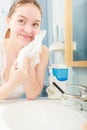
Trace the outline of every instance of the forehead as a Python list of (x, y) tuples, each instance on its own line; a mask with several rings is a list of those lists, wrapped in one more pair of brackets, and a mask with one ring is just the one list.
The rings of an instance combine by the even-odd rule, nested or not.
[(41, 20), (41, 13), (38, 7), (32, 4), (28, 3), (28, 4), (23, 5), (16, 8), (14, 14), (12, 14), (17, 16), (18, 15), (22, 15), (26, 17), (30, 17), (35, 18), (39, 20)]

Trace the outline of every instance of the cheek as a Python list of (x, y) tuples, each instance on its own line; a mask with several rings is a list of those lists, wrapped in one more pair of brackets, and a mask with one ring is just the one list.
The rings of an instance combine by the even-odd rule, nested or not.
[(14, 34), (18, 34), (23, 31), (23, 29), (17, 26), (12, 26), (11, 29), (11, 33)]
[(41, 33), (40, 32), (40, 30), (34, 30), (34, 35)]

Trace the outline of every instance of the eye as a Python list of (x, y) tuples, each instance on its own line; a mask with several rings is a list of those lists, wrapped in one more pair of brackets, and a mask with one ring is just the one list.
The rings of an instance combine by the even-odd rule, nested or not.
[(22, 19), (18, 19), (18, 23), (22, 25), (26, 24), (24, 23), (26, 22)]
[(39, 23), (35, 23), (31, 26), (33, 26), (33, 28), (39, 28), (40, 26), (40, 24)]

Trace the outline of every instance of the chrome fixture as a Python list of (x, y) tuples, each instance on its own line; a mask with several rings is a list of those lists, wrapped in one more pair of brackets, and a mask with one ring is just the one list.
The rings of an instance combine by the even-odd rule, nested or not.
[(59, 87), (54, 81), (53, 84), (58, 90), (59, 91), (61, 92), (61, 99), (63, 102), (63, 104), (68, 105), (66, 104), (70, 105), (72, 101), (72, 104), (75, 104), (73, 105), (78, 104), (79, 105), (79, 109), (82, 110), (87, 111), (87, 87), (85, 86), (80, 85), (76, 84), (66, 84), (66, 86), (71, 87), (77, 87), (79, 91), (79, 94), (72, 94), (64, 92), (61, 88), (62, 87)]
[(65, 94), (64, 92), (63, 98), (70, 98), (68, 97), (72, 98), (79, 99), (82, 101), (86, 101), (85, 102), (87, 101), (87, 87), (82, 85), (74, 84), (67, 84), (67, 86), (71, 86), (76, 87), (79, 89), (80, 94), (78, 95), (74, 94), (76, 95), (70, 94)]

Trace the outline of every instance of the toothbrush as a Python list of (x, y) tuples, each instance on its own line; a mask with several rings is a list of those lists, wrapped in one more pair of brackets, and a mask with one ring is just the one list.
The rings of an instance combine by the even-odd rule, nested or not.
[(53, 84), (62, 94), (66, 94), (65, 93), (54, 81)]

